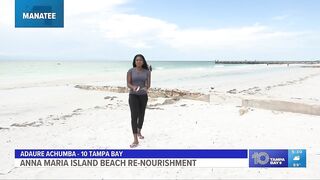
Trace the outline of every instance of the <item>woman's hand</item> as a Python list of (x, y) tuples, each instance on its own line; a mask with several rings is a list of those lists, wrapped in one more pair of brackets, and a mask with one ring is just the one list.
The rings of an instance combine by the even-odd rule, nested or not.
[(140, 86), (137, 86), (133, 85), (133, 91), (138, 91), (138, 87)]
[(147, 92), (148, 92), (148, 88), (146, 87), (140, 88), (142, 87), (133, 85), (132, 87), (133, 91), (137, 91), (135, 92), (142, 90), (146, 91)]
[(141, 89), (145, 91), (148, 92), (148, 88), (147, 87), (144, 87)]

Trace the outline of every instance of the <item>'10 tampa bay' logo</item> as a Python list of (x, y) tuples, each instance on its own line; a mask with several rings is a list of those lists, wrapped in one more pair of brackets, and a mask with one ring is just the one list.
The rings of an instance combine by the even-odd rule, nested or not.
[(258, 164), (263, 165), (267, 165), (265, 164), (269, 163), (269, 156), (266, 152), (262, 152), (258, 153), (260, 152), (255, 152), (252, 156), (253, 160), (254, 158), (254, 164), (256, 165)]
[(281, 149), (277, 150), (273, 149), (274, 150), (264, 150), (260, 149), (258, 150), (249, 150), (249, 167), (306, 167), (306, 150), (304, 149), (297, 149), (285, 150)]
[(64, 25), (64, 1), (62, 0), (15, 0), (15, 27), (63, 27)]

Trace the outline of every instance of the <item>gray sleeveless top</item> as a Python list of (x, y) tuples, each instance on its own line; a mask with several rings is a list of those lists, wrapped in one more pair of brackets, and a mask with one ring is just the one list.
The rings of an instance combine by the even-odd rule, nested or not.
[(150, 72), (149, 70), (143, 69), (140, 71), (136, 70), (136, 68), (132, 68), (128, 70), (128, 73), (131, 73), (132, 85), (139, 86), (140, 86), (140, 90), (136, 92), (131, 89), (130, 88), (129, 94), (143, 95), (148, 93), (146, 91), (141, 88), (146, 87), (147, 82), (148, 80), (148, 76)]

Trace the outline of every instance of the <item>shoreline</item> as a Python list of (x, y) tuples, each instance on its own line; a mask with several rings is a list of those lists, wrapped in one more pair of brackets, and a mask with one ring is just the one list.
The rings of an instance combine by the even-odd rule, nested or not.
[(308, 61), (255, 61), (246, 61), (248, 60), (240, 61), (225, 61), (215, 60), (214, 63), (217, 64), (258, 64), (275, 65), (280, 65), (287, 64), (289, 66), (291, 64), (320, 64), (320, 60)]

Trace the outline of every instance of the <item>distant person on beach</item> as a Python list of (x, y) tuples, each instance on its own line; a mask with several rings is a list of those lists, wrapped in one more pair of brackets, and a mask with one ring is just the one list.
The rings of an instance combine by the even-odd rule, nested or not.
[(138, 53), (133, 60), (133, 67), (128, 70), (127, 75), (127, 87), (130, 88), (129, 95), (129, 103), (131, 114), (131, 123), (133, 134), (134, 140), (130, 147), (132, 148), (137, 147), (139, 143), (138, 139), (144, 139), (144, 137), (141, 133), (142, 126), (143, 126), (145, 111), (147, 105), (148, 97), (148, 90), (151, 84), (151, 72), (148, 67), (149, 67), (143, 55)]

